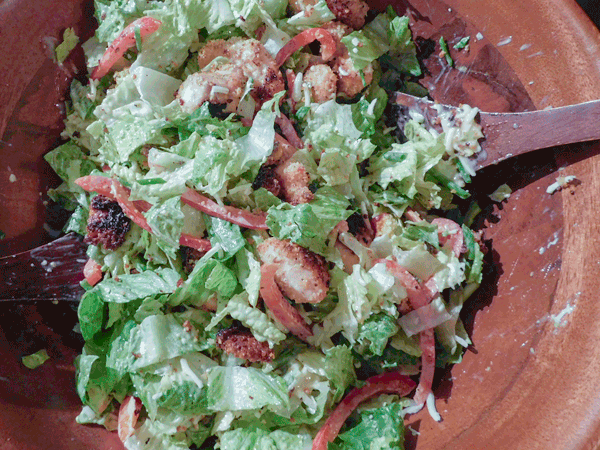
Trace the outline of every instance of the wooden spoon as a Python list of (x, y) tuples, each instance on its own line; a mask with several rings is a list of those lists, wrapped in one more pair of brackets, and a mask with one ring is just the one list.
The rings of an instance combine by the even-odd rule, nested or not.
[[(480, 143), (483, 150), (473, 162), (476, 170), (533, 150), (571, 143), (600, 139), (600, 100), (547, 110), (518, 113), (494, 113), (480, 112), (479, 117), (485, 137)], [(83, 293), (80, 282), (83, 278), (83, 268), (87, 260), (85, 250), (87, 246), (82, 241), (81, 237), (71, 233), (55, 241), (30, 251), (0, 259), (0, 301), (59, 300), (78, 301)], [(440, 108), (445, 111), (452, 111), (458, 108), (446, 105), (435, 106), (435, 102), (401, 93), (397, 93), (394, 100), (399, 106), (420, 112), (429, 123), (438, 116)]]
[[(477, 170), (500, 162), (511, 157), (540, 149), (578, 142), (583, 142), (600, 139), (600, 99), (583, 103), (557, 108), (515, 113), (499, 113), (479, 112), (479, 120), (485, 137), (480, 142), (483, 151), (478, 154), (473, 160), (473, 168)], [(399, 105), (421, 113), (430, 124), (439, 114), (439, 110), (450, 112), (458, 110), (456, 107), (437, 104), (425, 98), (421, 98), (402, 93), (396, 93), (394, 101)]]
[(74, 233), (70, 233), (54, 241), (29, 251), (2, 258), (0, 258), (0, 301), (33, 301), (37, 300), (68, 301), (79, 301), (84, 291), (80, 284), (83, 279), (83, 268), (88, 259), (86, 255), (87, 244), (85, 244), (80, 236)]

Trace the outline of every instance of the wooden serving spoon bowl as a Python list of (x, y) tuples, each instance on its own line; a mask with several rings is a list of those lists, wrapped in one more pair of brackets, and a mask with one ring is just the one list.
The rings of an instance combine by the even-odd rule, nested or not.
[[(424, 412), (410, 417), (407, 423), (415, 433), (407, 433), (407, 449), (431, 450), (474, 449), (499, 450), (511, 446), (533, 450), (555, 448), (574, 450), (593, 448), (600, 435), (600, 351), (595, 347), (600, 338), (600, 306), (596, 299), (600, 271), (596, 211), (600, 210), (600, 161), (600, 146), (587, 144), (564, 147), (553, 159), (534, 153), (481, 170), (471, 190), (481, 202), (501, 184), (508, 183), (514, 191), (508, 202), (484, 209), (486, 236), (491, 242), (490, 271), (464, 317), (474, 344), (461, 363), (435, 377), (435, 390), (443, 423), (434, 423)], [(488, 111), (524, 111), (584, 102), (600, 98), (600, 34), (572, 0), (495, 0), (482, 7), (480, 0), (399, 0), (394, 4), (400, 14), (409, 14), (421, 50), (427, 55), (425, 84), (436, 101), (451, 104), (467, 103)], [(75, 54), (60, 68), (51, 59), (47, 43), (61, 38), (63, 29), (73, 26), (78, 36), (89, 36), (93, 25), (91, 1), (13, 0), (0, 5), (0, 44), (7, 50), (0, 59), (0, 160), (0, 228), (7, 236), (0, 243), (0, 257), (28, 250), (54, 239), (64, 217), (47, 208), (46, 189), (59, 183), (41, 156), (59, 142), (63, 102), (74, 67), (81, 63), (81, 54)], [(82, 343), (73, 328), (77, 313), (67, 304), (4, 305), (0, 321), (0, 449), (121, 449), (118, 438), (99, 427), (79, 426), (73, 421), (81, 406), (75, 392), (72, 362)], [(21, 365), (19, 357), (45, 347), (53, 358), (34, 372)], [(561, 174), (575, 176), (580, 184), (550, 195), (545, 190)], [(438, 54), (437, 42), (442, 35), (449, 43), (456, 65), (451, 69)], [(465, 35), (471, 36), (470, 51), (453, 51), (452, 44)]]

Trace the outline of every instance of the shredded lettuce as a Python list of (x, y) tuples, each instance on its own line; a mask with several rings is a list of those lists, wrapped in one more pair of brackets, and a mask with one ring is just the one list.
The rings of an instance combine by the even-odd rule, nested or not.
[(42, 349), (34, 353), (21, 358), (23, 365), (29, 369), (35, 369), (45, 363), (50, 358), (48, 354), (46, 349)]
[[(366, 375), (399, 369), (417, 375), (422, 352), (413, 318), (427, 311), (435, 329), (437, 365), (459, 361), (470, 340), (459, 317), (463, 304), (482, 280), (483, 252), (476, 234), (469, 228), (474, 212), (463, 218), (453, 201), (470, 197), (466, 185), (474, 174), (468, 160), (478, 150), (479, 128), (475, 125), (476, 108), (463, 107), (457, 119), (442, 117), (442, 133), (431, 129), (415, 114), (402, 131), (390, 127), (388, 88), (415, 90), (421, 70), (407, 17), (399, 17), (391, 10), (370, 17), (367, 25), (341, 38), (357, 76), (372, 74), (373, 82), (352, 100), (294, 103), (285, 91), (269, 96), (255, 87), (255, 76), (231, 71), (232, 87), (240, 75), (240, 102), (233, 114), (208, 101), (189, 114), (176, 98), (184, 80), (201, 69), (197, 57), (207, 43), (219, 39), (256, 38), (273, 57), (301, 31), (328, 23), (336, 18), (325, 0), (295, 5), (305, 10), (290, 16), (285, 0), (211, 0), (203, 1), (95, 0), (98, 27), (94, 37), (83, 45), (91, 69), (126, 26), (143, 17), (158, 19), (161, 27), (142, 38), (138, 31), (135, 44), (103, 79), (72, 83), (63, 137), (66, 141), (44, 157), (64, 182), (49, 195), (73, 212), (66, 229), (86, 234), (91, 195), (74, 183), (76, 179), (89, 175), (115, 178), (130, 191), (129, 201), (143, 214), (151, 231), (133, 223), (118, 249), (108, 251), (102, 243), (88, 246), (88, 256), (100, 265), (104, 278), (93, 287), (88, 282), (78, 308), (79, 329), (86, 343), (76, 362), (76, 390), (84, 406), (76, 421), (114, 428), (116, 412), (127, 395), (139, 398), (144, 406), (134, 433), (123, 443), (128, 450), (180, 450), (192, 448), (308, 450), (319, 427), (350, 390), (361, 386)], [(328, 288), (323, 301), (312, 305), (289, 301), (291, 320), (304, 321), (314, 334), (303, 340), (290, 333), (276, 308), (267, 308), (261, 298), (261, 256), (258, 245), (272, 237), (300, 245), (310, 261), (324, 261), (327, 273), (315, 272)], [(330, 450), (403, 449), (403, 399), (387, 396), (369, 402), (349, 418)], [(181, 198), (191, 188), (221, 206), (230, 206), (264, 218), (266, 226), (251, 230), (188, 206)], [(409, 290), (378, 260), (387, 258), (401, 265), (420, 283), (433, 282), (440, 292), (426, 310), (409, 312)], [(457, 256), (430, 220), (448, 209), (462, 229), (466, 251)], [(311, 62), (311, 48), (305, 45), (285, 62), (286, 89), (305, 90), (300, 78)], [(245, 361), (239, 351), (247, 338), (250, 345), (268, 346), (276, 357), (271, 361)], [(211, 248), (205, 252), (180, 246), (184, 234), (209, 240)], [(302, 168), (300, 180), (284, 181), (280, 171), (283, 160)], [(289, 190), (300, 188), (311, 192), (307, 203), (287, 203)], [(58, 60), (66, 58), (76, 38), (69, 32), (57, 50)], [(223, 92), (209, 66), (203, 69), (212, 90)], [(304, 144), (297, 149), (283, 145), (276, 133), (295, 144), (294, 131)], [(284, 281), (275, 279), (287, 303)], [(401, 132), (407, 137), (401, 144), (395, 137)]]

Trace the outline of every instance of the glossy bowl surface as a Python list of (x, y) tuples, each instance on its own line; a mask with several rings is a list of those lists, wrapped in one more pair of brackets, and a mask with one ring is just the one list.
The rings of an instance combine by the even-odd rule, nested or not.
[[(409, 418), (408, 449), (429, 450), (477, 449), (578, 450), (597, 448), (600, 435), (600, 304), (597, 300), (600, 272), (600, 226), (596, 215), (600, 208), (600, 145), (586, 144), (541, 151), (485, 169), (475, 178), (475, 186), (482, 201), (501, 184), (508, 183), (515, 192), (505, 204), (484, 209), (485, 237), (491, 241), (490, 266), (484, 283), (463, 317), (475, 343), (461, 364), (436, 376), (437, 405), (444, 421), (435, 424), (424, 412)], [(471, 35), (470, 51), (455, 53), (456, 67), (450, 70), (436, 54), (429, 54), (425, 83), (436, 100), (447, 103), (468, 103), (490, 111), (515, 111), (564, 105), (600, 98), (600, 34), (573, 0), (490, 0), (397, 0), (397, 11), (411, 15), (413, 30), (423, 46), (443, 35), (451, 44), (465, 35)], [(0, 242), (0, 256), (30, 249), (51, 239), (65, 218), (45, 206), (45, 190), (58, 182), (41, 156), (59, 142), (64, 100), (71, 77), (82, 76), (81, 53), (76, 51), (61, 68), (52, 61), (51, 45), (72, 25), (79, 36), (90, 36), (93, 24), (90, 1), (8, 0), (0, 3), (0, 48), (11, 49), (0, 54), (0, 228), (8, 236)], [(117, 437), (98, 427), (80, 426), (73, 421), (81, 408), (74, 387), (73, 359), (82, 344), (72, 329), (76, 316), (70, 305), (4, 305), (0, 321), (0, 449), (122, 449)], [(34, 371), (22, 367), (19, 357), (45, 347), (53, 359)], [(578, 180), (573, 187), (550, 195), (545, 190), (560, 175), (574, 175)]]

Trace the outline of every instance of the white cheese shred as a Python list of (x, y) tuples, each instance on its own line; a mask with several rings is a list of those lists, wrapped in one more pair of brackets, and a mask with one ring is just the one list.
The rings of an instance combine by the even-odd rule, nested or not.
[(189, 364), (185, 358), (181, 358), (180, 363), (181, 363), (182, 371), (191, 378), (194, 383), (201, 389), (203, 388), (204, 384), (199, 378), (193, 371), (189, 365)]

